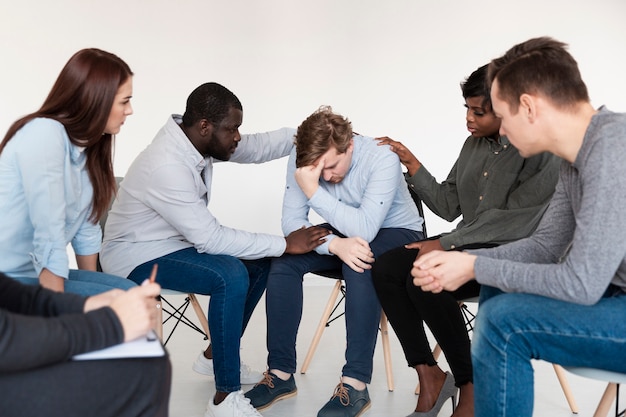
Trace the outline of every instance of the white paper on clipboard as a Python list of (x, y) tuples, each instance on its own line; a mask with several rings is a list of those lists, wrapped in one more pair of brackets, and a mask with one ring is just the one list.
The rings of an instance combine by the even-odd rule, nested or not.
[(165, 355), (165, 351), (160, 341), (152, 329), (148, 335), (134, 340), (116, 345), (100, 350), (89, 352), (82, 354), (76, 355), (71, 359), (76, 360), (90, 360), (113, 359), (129, 358), (150, 357), (159, 357)]

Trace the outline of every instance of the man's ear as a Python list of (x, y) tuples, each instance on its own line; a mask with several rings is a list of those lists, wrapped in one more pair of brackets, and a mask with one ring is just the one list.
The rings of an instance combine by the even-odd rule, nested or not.
[(210, 136), (212, 133), (214, 128), (213, 124), (206, 119), (201, 119), (198, 123), (198, 130), (201, 136)]
[(520, 100), (519, 110), (527, 119), (532, 124), (536, 119), (538, 114), (537, 113), (538, 109), (537, 106), (536, 97), (526, 93), (525, 93), (520, 96)]

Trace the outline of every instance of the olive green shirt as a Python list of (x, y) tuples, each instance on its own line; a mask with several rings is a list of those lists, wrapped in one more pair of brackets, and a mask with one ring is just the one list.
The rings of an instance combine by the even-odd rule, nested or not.
[(447, 250), (470, 244), (482, 243), (501, 244), (517, 240), (528, 236), (534, 231), (547, 207), (556, 186), (561, 159), (549, 153), (544, 153), (524, 159), (506, 137), (501, 137), (499, 142), (489, 138), (475, 138), (471, 135), (465, 142), (458, 158), (445, 181), (439, 183), (423, 165), (412, 177), (406, 177), (407, 182), (432, 212), (450, 222), (462, 215), (461, 219), (454, 230), (441, 236), (440, 243)]

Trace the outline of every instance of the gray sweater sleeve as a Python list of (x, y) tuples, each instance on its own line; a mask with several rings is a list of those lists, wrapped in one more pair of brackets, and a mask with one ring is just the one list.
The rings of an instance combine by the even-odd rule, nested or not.
[(531, 237), (493, 249), (471, 251), (479, 256), (475, 264), (476, 279), (482, 284), (498, 287), (507, 292), (524, 292), (587, 305), (596, 304), (610, 283), (626, 289), (626, 240), (623, 232), (626, 228), (626, 195), (623, 191), (626, 186), (626, 117), (615, 119), (615, 114), (600, 113), (593, 119), (575, 163), (562, 165), (558, 186), (552, 200), (536, 231)]

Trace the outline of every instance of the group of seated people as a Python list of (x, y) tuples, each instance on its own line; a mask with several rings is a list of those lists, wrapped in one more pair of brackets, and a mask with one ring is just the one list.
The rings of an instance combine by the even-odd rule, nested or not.
[[(341, 269), (346, 288), (346, 350), (340, 381), (316, 415), (320, 417), (358, 417), (371, 408), (368, 386), (382, 307), (420, 384), (420, 393), (412, 417), (436, 417), (448, 399), (453, 399), (453, 417), (533, 415), (532, 358), (564, 365), (594, 367), (626, 373), (626, 364), (617, 360), (626, 342), (626, 322), (616, 319), (626, 307), (626, 244), (619, 231), (626, 226), (626, 194), (620, 191), (626, 180), (626, 115), (592, 107), (577, 64), (563, 43), (546, 37), (525, 41), (470, 74), (461, 84), (469, 135), (445, 181), (439, 182), (404, 144), (388, 137), (376, 138), (356, 134), (349, 120), (323, 105), (297, 127), (246, 136), (239, 133), (243, 117), (242, 103), (228, 88), (210, 81), (191, 91), (183, 115), (173, 114), (129, 168), (117, 191), (112, 164), (112, 142), (131, 110), (133, 72), (119, 57), (98, 49), (79, 50), (65, 65), (41, 109), (14, 122), (0, 144), (0, 311), (0, 390), (5, 393), (3, 416), (36, 416), (53, 407), (65, 416), (168, 416), (172, 368), (168, 357), (73, 361), (76, 355), (142, 337), (156, 324), (160, 288), (210, 295), (208, 314), (211, 343), (194, 361), (193, 370), (215, 377), (215, 395), (208, 401), (205, 417), (261, 416), (258, 412), (296, 394), (296, 340), (303, 307), (303, 278), (308, 272)], [(282, 215), (282, 236), (224, 227), (209, 210), (214, 162), (260, 163), (288, 156)], [(267, 317), (267, 370), (261, 375), (240, 360), (240, 339), (264, 291)], [(448, 221), (462, 218), (453, 231), (426, 238), (412, 192), (435, 214)], [(457, 301), (481, 296), (476, 330), (471, 345)], [(433, 357), (424, 324), (429, 328), (444, 353), (451, 372), (444, 372)], [(72, 243), (78, 270), (70, 269), (66, 246)], [(146, 279), (156, 263), (159, 269), (158, 284)], [(114, 198), (103, 233), (98, 223)], [(309, 222), (311, 210), (324, 219), (322, 225)], [(241, 384), (255, 384), (244, 394)]]

